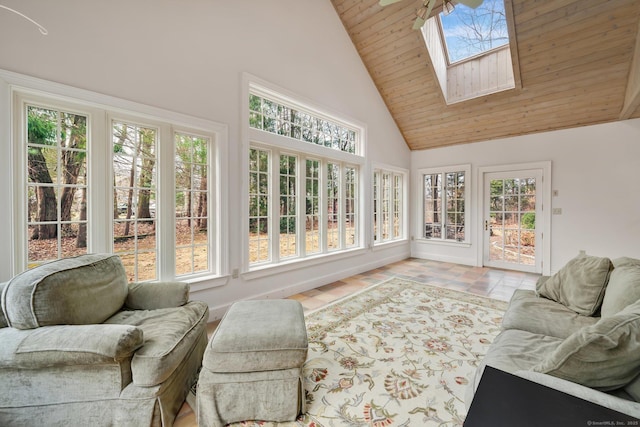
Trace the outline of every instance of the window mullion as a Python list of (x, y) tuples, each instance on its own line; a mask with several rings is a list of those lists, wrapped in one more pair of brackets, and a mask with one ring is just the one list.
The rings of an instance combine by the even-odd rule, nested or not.
[(448, 212), (447, 205), (448, 201), (447, 192), (447, 172), (442, 172), (441, 175), (441, 183), (442, 187), (441, 194), (441, 214), (442, 220), (441, 237), (439, 237), (443, 240), (447, 240), (447, 216)]
[(343, 163), (339, 163), (338, 191), (339, 209), (338, 219), (339, 229), (339, 240), (340, 242), (339, 249), (342, 250), (346, 248), (346, 186), (346, 167)]
[(306, 257), (306, 159), (304, 156), (298, 156), (296, 167), (296, 236), (298, 256), (302, 258)]
[(280, 217), (279, 213), (280, 201), (280, 151), (274, 148), (271, 152), (271, 158), (269, 175), (269, 179), (271, 191), (269, 191), (269, 250), (271, 254), (271, 262), (276, 263), (280, 261)]
[(319, 186), (319, 211), (321, 212), (320, 231), (320, 239), (321, 253), (328, 253), (328, 222), (329, 218), (328, 211), (328, 169), (328, 163), (325, 159), (320, 161)]
[(159, 280), (169, 280), (175, 276), (176, 266), (175, 248), (176, 244), (175, 231), (176, 227), (175, 218), (175, 138), (172, 127), (165, 125), (159, 127), (159, 136), (157, 144), (157, 160), (160, 166), (157, 170), (156, 209), (155, 217), (158, 239), (157, 246), (159, 262)]

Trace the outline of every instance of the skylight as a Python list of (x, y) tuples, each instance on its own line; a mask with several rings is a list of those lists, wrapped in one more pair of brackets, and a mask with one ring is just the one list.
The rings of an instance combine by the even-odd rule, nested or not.
[(440, 14), (440, 21), (444, 37), (448, 59), (450, 64), (481, 54), (509, 43), (509, 39), (504, 4), (503, 0), (484, 0), (482, 4), (475, 9), (470, 8), (461, 4), (456, 4), (454, 11), (448, 15)]

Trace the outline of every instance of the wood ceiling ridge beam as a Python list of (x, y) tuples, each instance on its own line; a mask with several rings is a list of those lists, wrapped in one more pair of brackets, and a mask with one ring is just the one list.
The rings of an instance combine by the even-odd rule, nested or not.
[(630, 119), (636, 110), (640, 109), (640, 18), (638, 21), (638, 27), (636, 32), (635, 47), (629, 70), (623, 106), (619, 116), (620, 119)]

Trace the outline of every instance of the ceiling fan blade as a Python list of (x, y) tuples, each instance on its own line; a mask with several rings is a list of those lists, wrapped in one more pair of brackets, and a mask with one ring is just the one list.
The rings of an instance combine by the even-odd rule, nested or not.
[(412, 29), (416, 30), (420, 29), (430, 17), (431, 12), (435, 4), (435, 0), (429, 0), (427, 5), (418, 10), (417, 16), (415, 20)]
[(471, 8), (475, 8), (474, 9), (481, 5), (483, 2), (483, 0), (453, 0), (456, 2), (454, 3), (459, 3)]
[(379, 5), (384, 7), (385, 6), (398, 2), (402, 0), (379, 0)]

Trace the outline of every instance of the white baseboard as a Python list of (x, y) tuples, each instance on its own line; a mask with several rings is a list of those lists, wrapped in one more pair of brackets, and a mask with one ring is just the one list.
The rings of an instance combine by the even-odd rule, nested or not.
[[(282, 299), (300, 293), (355, 275), (396, 262), (406, 259), (410, 257), (410, 251), (380, 259), (366, 264), (354, 265), (353, 267), (334, 272), (321, 276), (317, 276), (303, 282), (273, 290), (259, 294), (248, 296), (242, 300), (275, 299)], [(209, 322), (221, 319), (232, 304), (232, 302), (213, 307), (209, 307)]]
[(431, 260), (450, 263), (459, 264), (470, 266), (477, 266), (476, 259), (474, 258), (465, 258), (461, 257), (449, 256), (437, 254), (430, 252), (413, 251), (411, 255), (412, 257), (422, 259)]

